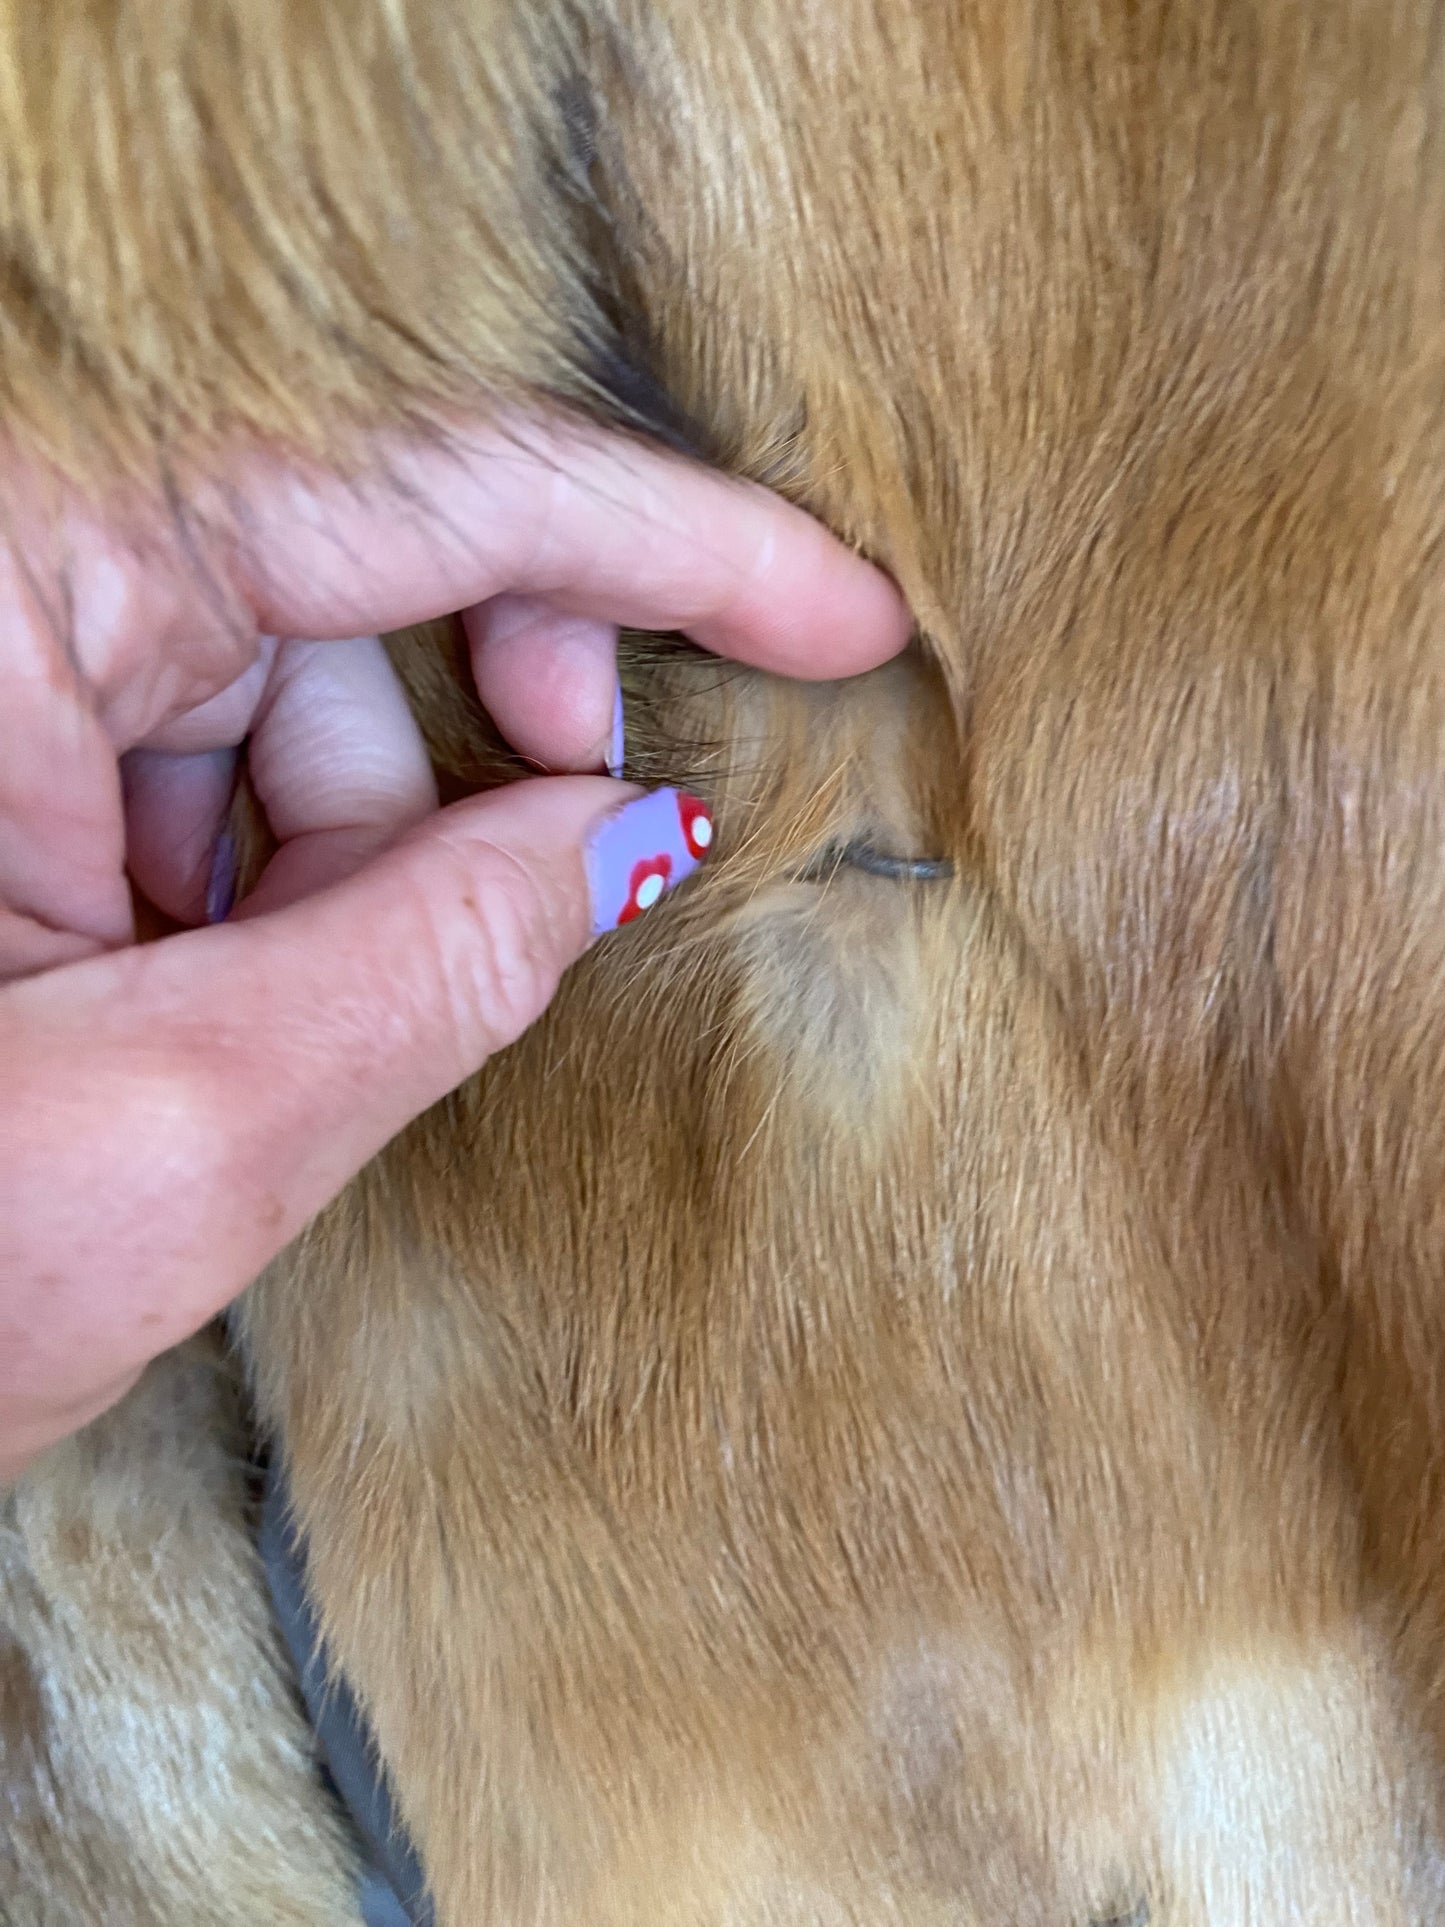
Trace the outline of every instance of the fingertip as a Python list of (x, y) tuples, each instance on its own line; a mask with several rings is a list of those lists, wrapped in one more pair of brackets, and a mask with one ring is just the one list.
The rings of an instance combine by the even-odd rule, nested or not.
[(592, 614), (600, 607), (621, 623), (642, 629), (681, 630), (702, 647), (741, 663), (805, 680), (834, 680), (876, 668), (903, 650), (913, 630), (912, 618), (900, 590), (883, 570), (857, 553), (814, 516), (757, 483), (732, 477), (676, 455), (608, 438), (578, 437), (569, 449), (554, 507), (552, 540), (538, 544), (531, 565), (548, 586), (534, 585), (557, 607)]
[(464, 619), (479, 698), (504, 736), (519, 753), (547, 771), (583, 773), (611, 767), (619, 693), (616, 662), (617, 625), (587, 615), (562, 612), (542, 598), (505, 594), (467, 611)]
[(237, 752), (226, 749), (182, 755), (153, 750), (133, 750), (122, 759), (121, 771), (126, 823), (127, 868), (137, 888), (159, 911), (181, 923), (195, 924), (207, 921), (213, 885), (213, 859), (234, 786)]
[(874, 669), (901, 653), (913, 632), (913, 618), (899, 589), (884, 571), (851, 549), (805, 511), (757, 489), (763, 521), (752, 566), (717, 615), (694, 625), (690, 632), (704, 647), (801, 680), (837, 680)]
[(349, 875), (437, 808), (436, 785), (420, 728), (379, 640), (368, 636), (330, 644), (288, 642), (281, 649), (250, 740), (248, 766), (251, 780), (279, 849), (237, 915), (247, 919), (326, 887)]

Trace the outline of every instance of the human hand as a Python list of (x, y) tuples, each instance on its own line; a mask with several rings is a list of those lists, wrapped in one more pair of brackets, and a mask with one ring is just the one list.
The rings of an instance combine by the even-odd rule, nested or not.
[[(599, 768), (613, 724), (616, 625), (683, 629), (706, 648), (789, 674), (836, 677), (871, 667), (903, 646), (908, 617), (888, 582), (781, 500), (621, 439), (571, 426), (513, 423), (447, 446), (391, 447), (373, 482), (346, 485), (254, 459), (178, 517), (96, 512), (29, 477), (16, 492), (0, 569), (0, 1481), (123, 1394), (147, 1361), (213, 1317), (389, 1138), (533, 1022), (594, 932), (587, 848), (637, 791), (597, 776), (547, 776), (439, 811), (425, 752), (375, 633), (464, 608), (479, 691), (515, 746), (553, 770)], [(177, 919), (201, 921), (237, 744), (248, 737), (248, 767), (281, 849), (235, 919), (136, 947), (127, 874)]]

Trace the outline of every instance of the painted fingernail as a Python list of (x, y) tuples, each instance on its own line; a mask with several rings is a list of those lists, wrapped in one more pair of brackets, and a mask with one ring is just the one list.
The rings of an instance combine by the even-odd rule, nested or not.
[(229, 830), (223, 829), (218, 836), (207, 884), (205, 910), (208, 923), (215, 924), (226, 920), (234, 906), (237, 874), (237, 855), (234, 837)]
[(592, 836), (585, 855), (592, 903), (594, 937), (634, 920), (697, 868), (713, 843), (713, 825), (710, 810), (697, 798), (672, 788), (663, 788), (637, 799), (604, 821)]
[(622, 776), (625, 759), (625, 732), (623, 704), (620, 683), (615, 692), (613, 716), (606, 766), (608, 774), (615, 779)]

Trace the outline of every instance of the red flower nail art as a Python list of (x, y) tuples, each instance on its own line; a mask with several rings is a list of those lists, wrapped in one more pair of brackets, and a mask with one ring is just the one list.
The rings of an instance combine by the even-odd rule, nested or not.
[(695, 870), (713, 841), (713, 821), (705, 805), (666, 786), (634, 800), (602, 821), (587, 844), (586, 861), (594, 937), (634, 920)]
[(619, 926), (632, 920), (655, 904), (663, 894), (672, 871), (672, 857), (663, 853), (656, 856), (639, 860), (630, 871), (627, 898), (617, 918)]
[(713, 840), (713, 825), (710, 811), (699, 799), (685, 792), (679, 792), (676, 800), (684, 841), (689, 852), (696, 859), (701, 859), (707, 852)]

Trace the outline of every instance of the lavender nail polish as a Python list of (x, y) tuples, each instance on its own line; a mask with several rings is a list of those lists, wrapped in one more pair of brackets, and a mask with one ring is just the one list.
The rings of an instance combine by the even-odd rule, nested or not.
[(208, 924), (217, 924), (227, 919), (234, 905), (237, 875), (237, 854), (234, 838), (229, 830), (223, 829), (217, 839), (207, 885), (205, 911)]
[(672, 788), (661, 788), (631, 803), (599, 825), (586, 850), (586, 863), (593, 910), (593, 933), (596, 937), (633, 920), (696, 869), (713, 843), (712, 813), (698, 798)]
[(613, 716), (609, 746), (606, 761), (607, 773), (614, 778), (621, 778), (625, 760), (625, 731), (622, 695), (619, 685), (615, 692)]

